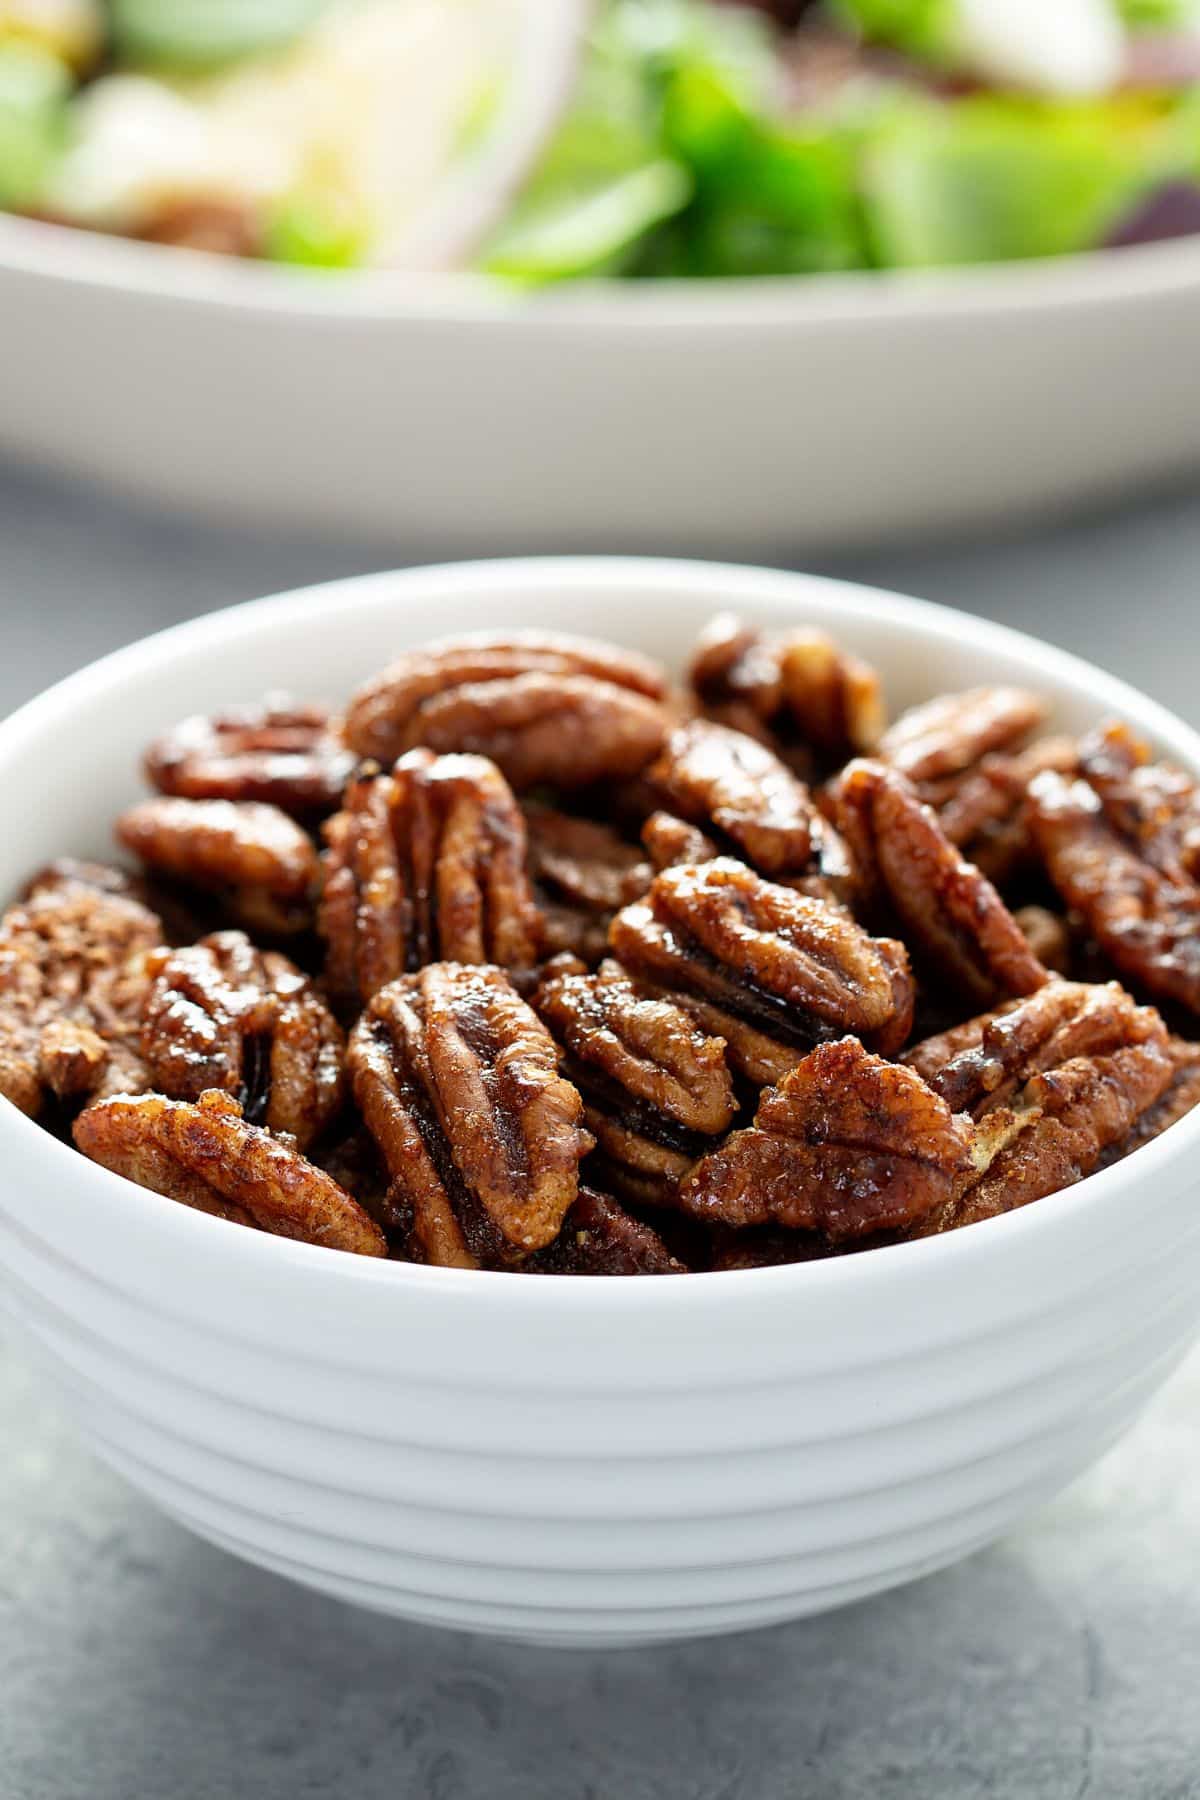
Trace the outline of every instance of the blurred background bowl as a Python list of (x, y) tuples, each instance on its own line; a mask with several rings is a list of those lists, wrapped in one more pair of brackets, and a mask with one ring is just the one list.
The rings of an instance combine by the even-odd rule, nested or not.
[(719, 281), (588, 284), (528, 296), (472, 276), (328, 275), (252, 265), (0, 217), (0, 452), (215, 517), (325, 530), (438, 554), (573, 547), (786, 554), (1017, 519), (1176, 477), (1200, 465), (1200, 418), (1189, 377), (1200, 353), (1200, 237), (1041, 262), (940, 272)]
[[(1200, 1317), (1199, 1111), (1124, 1162), (1032, 1207), (943, 1237), (801, 1266), (663, 1279), (537, 1278), (376, 1262), (270, 1237), (184, 1209), (92, 1165), (7, 1105), (0, 1106), (0, 1296), (96, 1451), (177, 1519), (241, 1556), (350, 1601), (424, 1621), (573, 1645), (655, 1640), (726, 1631), (822, 1611), (956, 1560), (1004, 1531), (1113, 1444), (1187, 1350)], [(0, 726), (0, 888), (7, 893), (54, 854), (109, 854), (107, 820), (135, 794), (141, 746), (181, 714), (255, 696), (267, 682), (340, 695), (400, 648), (439, 630), (575, 623), (675, 662), (711, 612), (730, 605), (754, 622), (821, 624), (881, 668), (894, 706), (986, 678), (1038, 687), (1068, 730), (1115, 711), (1191, 770), (1200, 771), (1200, 737), (1154, 703), (1077, 659), (1004, 628), (874, 590), (814, 578), (691, 564), (573, 560), (420, 570), (331, 585), (214, 615), (142, 642), (67, 680)]]

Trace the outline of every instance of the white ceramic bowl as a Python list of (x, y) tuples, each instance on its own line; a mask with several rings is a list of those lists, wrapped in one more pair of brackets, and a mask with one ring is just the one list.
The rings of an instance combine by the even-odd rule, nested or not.
[(874, 274), (750, 282), (608, 283), (525, 297), (477, 278), (325, 275), (255, 266), (0, 217), (0, 450), (214, 515), (345, 530), (436, 555), (575, 548), (678, 549), (777, 557), (808, 548), (1046, 511), (1200, 466), (1200, 417), (1188, 375), (1200, 358), (1200, 239), (1039, 263), (893, 276)]
[[(181, 1521), (239, 1555), (351, 1600), (413, 1618), (568, 1644), (603, 1644), (725, 1631), (829, 1608), (951, 1562), (996, 1536), (1108, 1448), (1183, 1354), (1200, 1318), (1199, 1112), (1123, 1163), (1027, 1210), (944, 1237), (818, 1264), (670, 1279), (537, 1278), (374, 1263), (258, 1234), (175, 1206), (87, 1162), (0, 1103), (0, 1291), (99, 1454)], [(1156, 705), (1086, 664), (1010, 631), (915, 601), (812, 578), (694, 564), (572, 560), (438, 568), (344, 583), (237, 608), (145, 640), (66, 681), (0, 727), (0, 892), (57, 852), (105, 853), (107, 819), (136, 793), (138, 749), (184, 711), (252, 697), (269, 683), (338, 695), (399, 648), (431, 633), (499, 624), (582, 627), (671, 658), (718, 605), (767, 622), (818, 621), (882, 665), (895, 704), (986, 678), (1027, 682), (1054, 696), (1064, 727), (1116, 710), (1197, 771), (1200, 738)]]

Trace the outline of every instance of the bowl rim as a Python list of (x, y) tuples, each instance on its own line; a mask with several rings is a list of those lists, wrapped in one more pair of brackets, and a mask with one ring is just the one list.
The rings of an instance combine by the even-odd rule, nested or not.
[(989, 317), (1014, 311), (1041, 313), (1084, 306), (1118, 306), (1200, 290), (1200, 233), (1160, 242), (1043, 258), (963, 266), (710, 279), (586, 280), (531, 290), (476, 272), (330, 271), (254, 262), (135, 240), (65, 224), (0, 213), (0, 279), (19, 274), (89, 291), (122, 291), (131, 296), (258, 319), (299, 317), (330, 324), (367, 323), (489, 325), (507, 328), (645, 330), (787, 328)]
[[(501, 587), (558, 592), (572, 588), (674, 592), (691, 587), (707, 606), (791, 603), (800, 612), (807, 598), (865, 622), (882, 615), (936, 635), (967, 636), (984, 656), (990, 648), (1029, 660), (1033, 651), (1048, 692), (1087, 684), (1098, 694), (1097, 718), (1117, 710), (1191, 771), (1200, 776), (1200, 734), (1165, 706), (1083, 658), (1012, 627), (925, 600), (834, 577), (716, 561), (620, 556), (549, 556), (440, 563), (338, 579), (225, 607), (142, 637), (60, 680), (0, 722), (0, 793), (6, 759), (61, 728), (79, 698), (93, 698), (115, 682), (146, 677), (159, 666), (186, 660), (189, 651), (272, 624), (296, 625), (335, 612), (340, 599), (394, 607), (407, 593), (463, 597)], [(480, 1295), (483, 1282), (491, 1302), (528, 1295), (520, 1304), (558, 1311), (581, 1289), (615, 1310), (661, 1305), (655, 1294), (739, 1292), (751, 1281), (766, 1300), (768, 1289), (878, 1283), (904, 1273), (915, 1280), (938, 1265), (947, 1272), (1005, 1240), (1012, 1246), (1053, 1224), (1068, 1228), (1087, 1212), (1187, 1161), (1200, 1144), (1200, 1106), (1126, 1158), (1036, 1203), (954, 1232), (805, 1263), (741, 1270), (692, 1272), (678, 1281), (570, 1275), (521, 1278), (518, 1271), (453, 1269), (329, 1252), (323, 1247), (251, 1230), (178, 1204), (164, 1206), (163, 1197), (82, 1157), (9, 1102), (0, 1100), (0, 1165), (34, 1158), (49, 1174), (94, 1184), (133, 1233), (142, 1225), (176, 1236), (185, 1256), (190, 1232), (212, 1253), (223, 1231), (230, 1255), (268, 1279), (289, 1267), (327, 1268), (329, 1281), (371, 1282)]]

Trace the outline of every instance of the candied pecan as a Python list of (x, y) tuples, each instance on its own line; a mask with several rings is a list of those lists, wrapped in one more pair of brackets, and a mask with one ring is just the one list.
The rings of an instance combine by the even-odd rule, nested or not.
[(523, 1273), (586, 1275), (663, 1275), (687, 1273), (686, 1266), (672, 1255), (661, 1238), (652, 1228), (629, 1214), (611, 1197), (583, 1187), (565, 1217), (558, 1237), (546, 1248), (531, 1255), (523, 1265)]
[(884, 727), (885, 711), (878, 677), (868, 665), (844, 651), (821, 631), (801, 628), (775, 635), (744, 626), (734, 615), (715, 617), (698, 640), (689, 669), (691, 685), (707, 717), (751, 736), (775, 750), (788, 765), (807, 772), (814, 752), (825, 763), (835, 765), (846, 757), (872, 749)]
[(691, 1215), (739, 1228), (770, 1225), (823, 1234), (835, 1242), (908, 1226), (947, 1202), (967, 1183), (973, 1170), (971, 1121), (955, 1117), (915, 1072), (870, 1054), (855, 1038), (819, 1046), (760, 1099), (752, 1128), (733, 1133), (724, 1145), (699, 1162), (678, 1187), (678, 1204)]
[(573, 952), (592, 965), (605, 953), (609, 925), (616, 910), (644, 894), (654, 873), (644, 854), (605, 823), (569, 815), (543, 805), (527, 804), (524, 810), (528, 836), (528, 864), (542, 916), (546, 948), (554, 952)]
[(546, 1029), (499, 969), (438, 962), (377, 992), (351, 1035), (347, 1061), (359, 1109), (383, 1153), (393, 1182), (394, 1199), (412, 1213), (410, 1253), (418, 1260), (463, 1267), (516, 1262), (552, 1242), (578, 1192), (578, 1164), (592, 1143), (581, 1125), (583, 1104), (576, 1090), (558, 1074), (556, 1046)]
[(410, 740), (440, 751), (475, 752), (492, 757), (515, 787), (522, 790), (545, 784), (570, 789), (638, 773), (652, 758), (661, 745), (667, 722), (659, 704), (638, 693), (592, 677), (529, 673), (504, 681), (465, 684), (433, 697), (422, 706), (409, 732)]
[(1048, 976), (992, 884), (950, 844), (931, 809), (921, 803), (906, 777), (881, 762), (862, 760), (851, 763), (827, 790), (827, 806), (848, 844), (868, 917), (878, 928), (893, 924), (918, 957), (970, 999), (983, 1003), (1034, 991)]
[(1150, 747), (1122, 723), (1109, 722), (1083, 741), (1079, 754), (1080, 772), (1099, 796), (1109, 822), (1124, 838), (1137, 845), (1146, 861), (1177, 885), (1200, 880), (1200, 789), (1191, 774), (1171, 764), (1153, 761)]
[(356, 760), (340, 739), (337, 720), (322, 705), (297, 703), (273, 694), (259, 704), (186, 718), (152, 744), (143, 761), (149, 783), (162, 793), (196, 799), (221, 799), (270, 803), (298, 819), (322, 818), (336, 807)]
[(1170, 820), (1145, 797), (1150, 783), (1120, 782), (1085, 756), (1084, 775), (1073, 781), (1051, 771), (1038, 776), (1031, 786), (1032, 831), (1052, 883), (1068, 907), (1079, 914), (1088, 933), (1119, 972), (1158, 999), (1177, 1002), (1200, 1013), (1200, 887), (1181, 858), (1180, 847), (1187, 842), (1187, 825), (1180, 825), (1181, 806)]
[(609, 969), (596, 976), (553, 976), (540, 985), (533, 1003), (564, 1051), (563, 1071), (583, 1095), (587, 1125), (609, 1169), (631, 1173), (638, 1197), (667, 1196), (682, 1173), (732, 1124), (737, 1107), (722, 1040), (706, 1036), (678, 1005), (640, 994), (627, 979)]
[(1044, 704), (1034, 693), (1010, 687), (994, 686), (944, 694), (904, 712), (881, 736), (875, 754), (919, 786), (959, 776), (978, 765), (990, 752), (1019, 749), (1046, 717)]
[(386, 764), (413, 747), (476, 751), (491, 755), (518, 787), (549, 780), (562, 787), (634, 772), (658, 750), (663, 718), (656, 703), (666, 694), (663, 674), (650, 660), (586, 638), (529, 632), (498, 636), (480, 634), (440, 641), (407, 653), (362, 688), (351, 702), (344, 724), (345, 741), (361, 755)]
[(1127, 1045), (1109, 1055), (1076, 1057), (1029, 1079), (1022, 1092), (1016, 1113), (1009, 1115), (1016, 1129), (982, 1163), (981, 1177), (963, 1192), (952, 1196), (916, 1224), (913, 1236), (933, 1235), (1010, 1212), (1074, 1184), (1097, 1168), (1105, 1151), (1125, 1141), (1137, 1120), (1159, 1099), (1172, 1078), (1172, 1062), (1163, 1037)]
[(48, 1092), (64, 1099), (142, 1089), (150, 1083), (139, 1052), (140, 1008), (148, 984), (147, 955), (162, 942), (161, 922), (150, 910), (123, 893), (62, 875), (49, 885), (44, 879), (26, 902), (10, 909), (0, 921), (0, 1092), (31, 1117), (40, 1111)]
[(626, 909), (615, 918), (610, 938), (615, 955), (640, 984), (668, 992), (710, 1035), (725, 1037), (732, 1066), (755, 1081), (776, 1080), (814, 1043), (849, 1031), (873, 1037), (890, 1051), (899, 1047), (896, 1024), (911, 1016), (911, 990), (903, 947), (870, 938), (845, 912), (813, 898), (767, 882), (740, 863), (723, 858), (701, 865), (668, 868), (655, 878), (646, 900)]
[(1009, 883), (1037, 861), (1031, 826), (1030, 784), (1045, 768), (1070, 772), (1077, 766), (1078, 748), (1073, 740), (1062, 738), (1043, 739), (1016, 753), (987, 754), (976, 767), (943, 781), (918, 784), (919, 796), (934, 807), (945, 835), (998, 886)]
[(193, 1102), (171, 1100), (160, 1095), (120, 1096), (93, 1103), (74, 1122), (76, 1146), (93, 1160), (141, 1185), (201, 1210), (251, 1223), (269, 1233), (366, 1255), (386, 1255), (386, 1242), (376, 1223), (325, 1172), (306, 1160), (292, 1144), (245, 1120), (234, 1097), (214, 1089)]
[(303, 974), (281, 954), (257, 950), (241, 931), (217, 933), (190, 947), (160, 954), (152, 961), (153, 982), (143, 1010), (142, 1048), (158, 1089), (173, 1099), (197, 1100), (206, 1090), (219, 1089), (238, 1097), (247, 1121), (290, 1134), (302, 1150), (330, 1124), (341, 1106), (343, 1038), (340, 1028)]
[(1104, 1153), (1098, 1166), (1104, 1167), (1123, 1158), (1157, 1137), (1200, 1104), (1200, 1046), (1173, 1038), (1168, 1045), (1171, 1068), (1170, 1080), (1158, 1099), (1142, 1113), (1127, 1136), (1110, 1146)]
[(411, 1226), (411, 1213), (395, 1192), (377, 1143), (362, 1123), (356, 1123), (347, 1133), (320, 1151), (310, 1151), (311, 1158), (390, 1235), (407, 1232)]
[(1010, 1003), (999, 1011), (977, 1017), (912, 1047), (903, 1060), (957, 1111), (971, 1111), (977, 1118), (995, 1106), (1009, 1103), (1022, 1082), (1077, 1057), (1107, 1054), (1129, 1044), (1165, 1040), (1165, 1027), (1154, 1009), (1140, 1006), (1115, 982), (1096, 986), (1055, 979), (1030, 996)]
[(325, 880), (317, 921), (328, 948), (326, 979), (332, 992), (347, 1002), (366, 999), (395, 978), (440, 958), (469, 963), (496, 962), (511, 970), (531, 969), (541, 949), (541, 925), (525, 869), (525, 821), (503, 776), (488, 759), (417, 750), (399, 760), (391, 775), (358, 778), (350, 784), (344, 809), (326, 822)]
[(656, 811), (647, 818), (642, 828), (642, 840), (656, 872), (680, 864), (697, 864), (713, 860), (722, 853), (716, 843), (698, 828), (664, 811)]
[(833, 827), (818, 814), (806, 786), (766, 747), (747, 735), (700, 718), (677, 727), (668, 738), (662, 753), (645, 774), (669, 811), (698, 827), (772, 880), (816, 874), (845, 888), (849, 878), (849, 861)]
[[(787, 1230), (771, 1226), (740, 1230), (724, 1226), (714, 1227), (710, 1268), (723, 1272), (780, 1266), (828, 1259), (837, 1252), (826, 1238), (817, 1233)], [(853, 1248), (866, 1247), (855, 1242)]]
[(263, 803), (192, 799), (164, 796), (142, 802), (118, 817), (116, 835), (155, 875), (219, 894), (229, 910), (250, 929), (274, 935), (288, 935), (311, 924), (311, 900), (320, 870), (315, 846), (300, 826), (277, 807)]

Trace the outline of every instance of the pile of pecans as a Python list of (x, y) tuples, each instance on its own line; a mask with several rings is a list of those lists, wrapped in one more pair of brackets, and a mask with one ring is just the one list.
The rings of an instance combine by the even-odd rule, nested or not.
[(535, 634), (457, 638), (407, 653), (355, 694), (343, 716), (283, 699), (182, 723), (146, 754), (153, 796), (119, 817), (115, 834), (139, 871), (63, 859), (38, 873), (0, 922), (0, 1094), (108, 1168), (182, 1203), (255, 1228), (367, 1256), (531, 1273), (660, 1274), (802, 1261), (950, 1230), (1050, 1195), (1148, 1142), (1200, 1100), (1200, 802), (1195, 782), (1114, 722), (1079, 741), (1046, 734), (1037, 695), (995, 686), (940, 697), (888, 723), (878, 676), (820, 632), (763, 633), (724, 616), (702, 634), (681, 694), (649, 660), (587, 639)]

